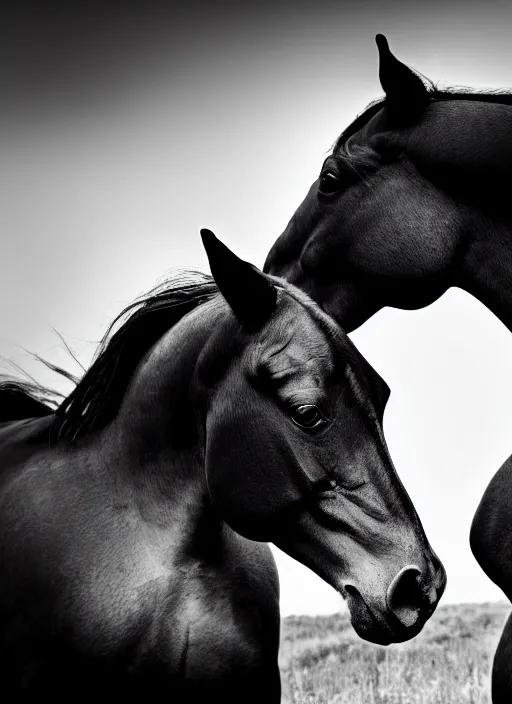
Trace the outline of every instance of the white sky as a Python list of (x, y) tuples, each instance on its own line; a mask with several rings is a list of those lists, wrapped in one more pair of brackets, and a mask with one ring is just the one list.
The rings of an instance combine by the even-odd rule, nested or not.
[[(75, 111), (63, 108), (56, 118), (28, 115), (0, 132), (0, 223), (3, 241), (0, 263), (0, 354), (8, 356), (45, 381), (55, 381), (19, 348), (24, 347), (58, 363), (69, 361), (51, 327), (63, 334), (85, 364), (115, 313), (176, 265), (208, 270), (198, 228), (209, 227), (241, 256), (260, 265), (313, 181), (333, 140), (367, 103), (380, 94), (374, 34), (386, 33), (397, 56), (434, 80), (453, 85), (504, 87), (511, 85), (512, 50), (509, 35), (512, 7), (502, 3), (423, 5), (423, 12), (409, 4), (352, 5), (349, 12), (334, 3), (287, 15), (285, 22), (249, 28), (235, 24), (218, 39), (210, 36), (200, 52), (193, 34), (182, 43), (179, 62), (166, 60), (165, 51), (148, 72), (113, 99), (92, 102)], [(427, 309), (410, 312), (385, 309), (350, 337), (393, 390), (385, 417), (385, 434), (398, 471), (419, 512), (430, 541), (448, 570), (448, 585), (443, 602), (498, 600), (503, 595), (483, 574), (469, 552), (468, 537), (471, 518), (489, 479), (512, 451), (510, 420), (512, 412), (512, 336), (481, 304), (455, 289)], [(340, 597), (311, 572), (276, 550), (282, 590), (282, 613), (328, 613), (340, 608)]]

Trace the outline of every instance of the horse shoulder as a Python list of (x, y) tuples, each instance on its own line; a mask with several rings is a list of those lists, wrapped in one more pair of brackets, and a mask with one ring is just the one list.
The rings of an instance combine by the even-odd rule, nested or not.
[[(148, 558), (146, 547), (137, 536), (138, 526), (136, 518), (118, 499), (111, 487), (90, 469), (86, 458), (78, 458), (72, 463), (58, 450), (38, 447), (10, 468), (0, 483), (0, 547), (3, 563), (9, 565), (9, 579), (0, 580), (0, 609), (16, 619), (14, 602), (29, 614), (30, 632), (36, 636), (39, 628), (46, 629), (49, 618), (75, 633), (86, 650), (102, 652), (119, 648), (123, 641), (132, 635), (134, 624), (153, 607), (154, 595), (161, 590), (162, 570)], [(46, 596), (40, 603), (30, 598), (31, 591)]]
[[(74, 634), (68, 645), (94, 657), (115, 657), (129, 650), (133, 668), (146, 668), (150, 662), (171, 677), (182, 671), (189, 682), (206, 677), (221, 683), (235, 671), (278, 682), (277, 657), (279, 634), (278, 582), (275, 565), (268, 546), (247, 541), (228, 529), (220, 564), (210, 564), (203, 560), (181, 564), (171, 551), (164, 556), (154, 545), (147, 527), (141, 526), (140, 517), (87, 467), (87, 462), (69, 465), (61, 454), (40, 448), (18, 464), (8, 480), (0, 484), (0, 550), (4, 563), (9, 565), (9, 580), (0, 580), (0, 610), (10, 622), (20, 622), (19, 604), (23, 610), (23, 634), (7, 623), (0, 636), (0, 650), (9, 647), (5, 639), (25, 640), (29, 647), (45, 638), (45, 653), (36, 653), (35, 659), (50, 668), (61, 657), (66, 632)], [(54, 637), (60, 650), (54, 653), (49, 645)], [(32, 593), (44, 598), (32, 599)]]
[(183, 608), (183, 613), (188, 633), (187, 662), (187, 676), (193, 679), (202, 675), (206, 661), (213, 677), (221, 678), (234, 671), (264, 675), (277, 666), (280, 618), (279, 611), (279, 590), (277, 572), (271, 552), (268, 545), (247, 540), (233, 533), (229, 528), (225, 527), (227, 542), (222, 569), (206, 569), (199, 565), (188, 579)]

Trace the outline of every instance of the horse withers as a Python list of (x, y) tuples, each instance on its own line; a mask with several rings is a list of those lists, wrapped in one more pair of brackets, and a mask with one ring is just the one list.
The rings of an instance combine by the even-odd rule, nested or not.
[[(224, 702), (280, 701), (278, 576), (267, 542), (271, 542), (315, 571), (347, 598), (354, 629), (366, 640), (386, 644), (414, 638), (434, 611), (445, 585), (445, 572), (429, 544), (415, 510), (394, 469), (382, 432), (382, 417), (389, 392), (385, 383), (355, 348), (341, 328), (302, 292), (284, 281), (270, 277), (235, 256), (208, 231), (202, 233), (214, 280), (202, 275), (169, 282), (129, 308), (131, 315), (105, 338), (95, 361), (71, 394), (53, 412), (31, 388), (11, 382), (0, 395), (5, 419), (11, 402), (18, 420), (0, 424), (0, 546), (3, 568), (0, 578), (0, 642), (2, 685), (7, 700), (39, 700), (45, 694), (60, 702), (76, 694), (134, 698), (162, 695), (189, 702), (217, 696)], [(41, 417), (20, 419), (24, 397), (29, 411)]]

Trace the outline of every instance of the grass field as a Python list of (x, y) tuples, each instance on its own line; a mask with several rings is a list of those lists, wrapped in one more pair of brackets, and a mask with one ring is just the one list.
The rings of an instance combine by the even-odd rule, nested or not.
[(493, 655), (505, 620), (511, 609), (509, 603), (461, 605), (439, 607), (418, 637), (406, 643), (384, 647), (374, 645), (361, 640), (351, 628), (347, 614), (328, 616), (291, 616), (283, 620), (280, 657), (283, 689), (283, 702), (298, 704), (490, 704), (490, 681), (489, 676)]

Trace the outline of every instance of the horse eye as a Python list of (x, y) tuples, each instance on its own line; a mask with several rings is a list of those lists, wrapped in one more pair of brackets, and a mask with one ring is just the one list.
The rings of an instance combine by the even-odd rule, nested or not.
[(322, 173), (320, 177), (319, 189), (321, 193), (326, 194), (331, 194), (339, 191), (341, 187), (341, 183), (339, 178), (333, 171), (327, 171)]
[(294, 423), (303, 429), (312, 430), (318, 430), (325, 426), (328, 422), (324, 415), (317, 406), (308, 404), (306, 405), (301, 405), (293, 408), (290, 415)]

